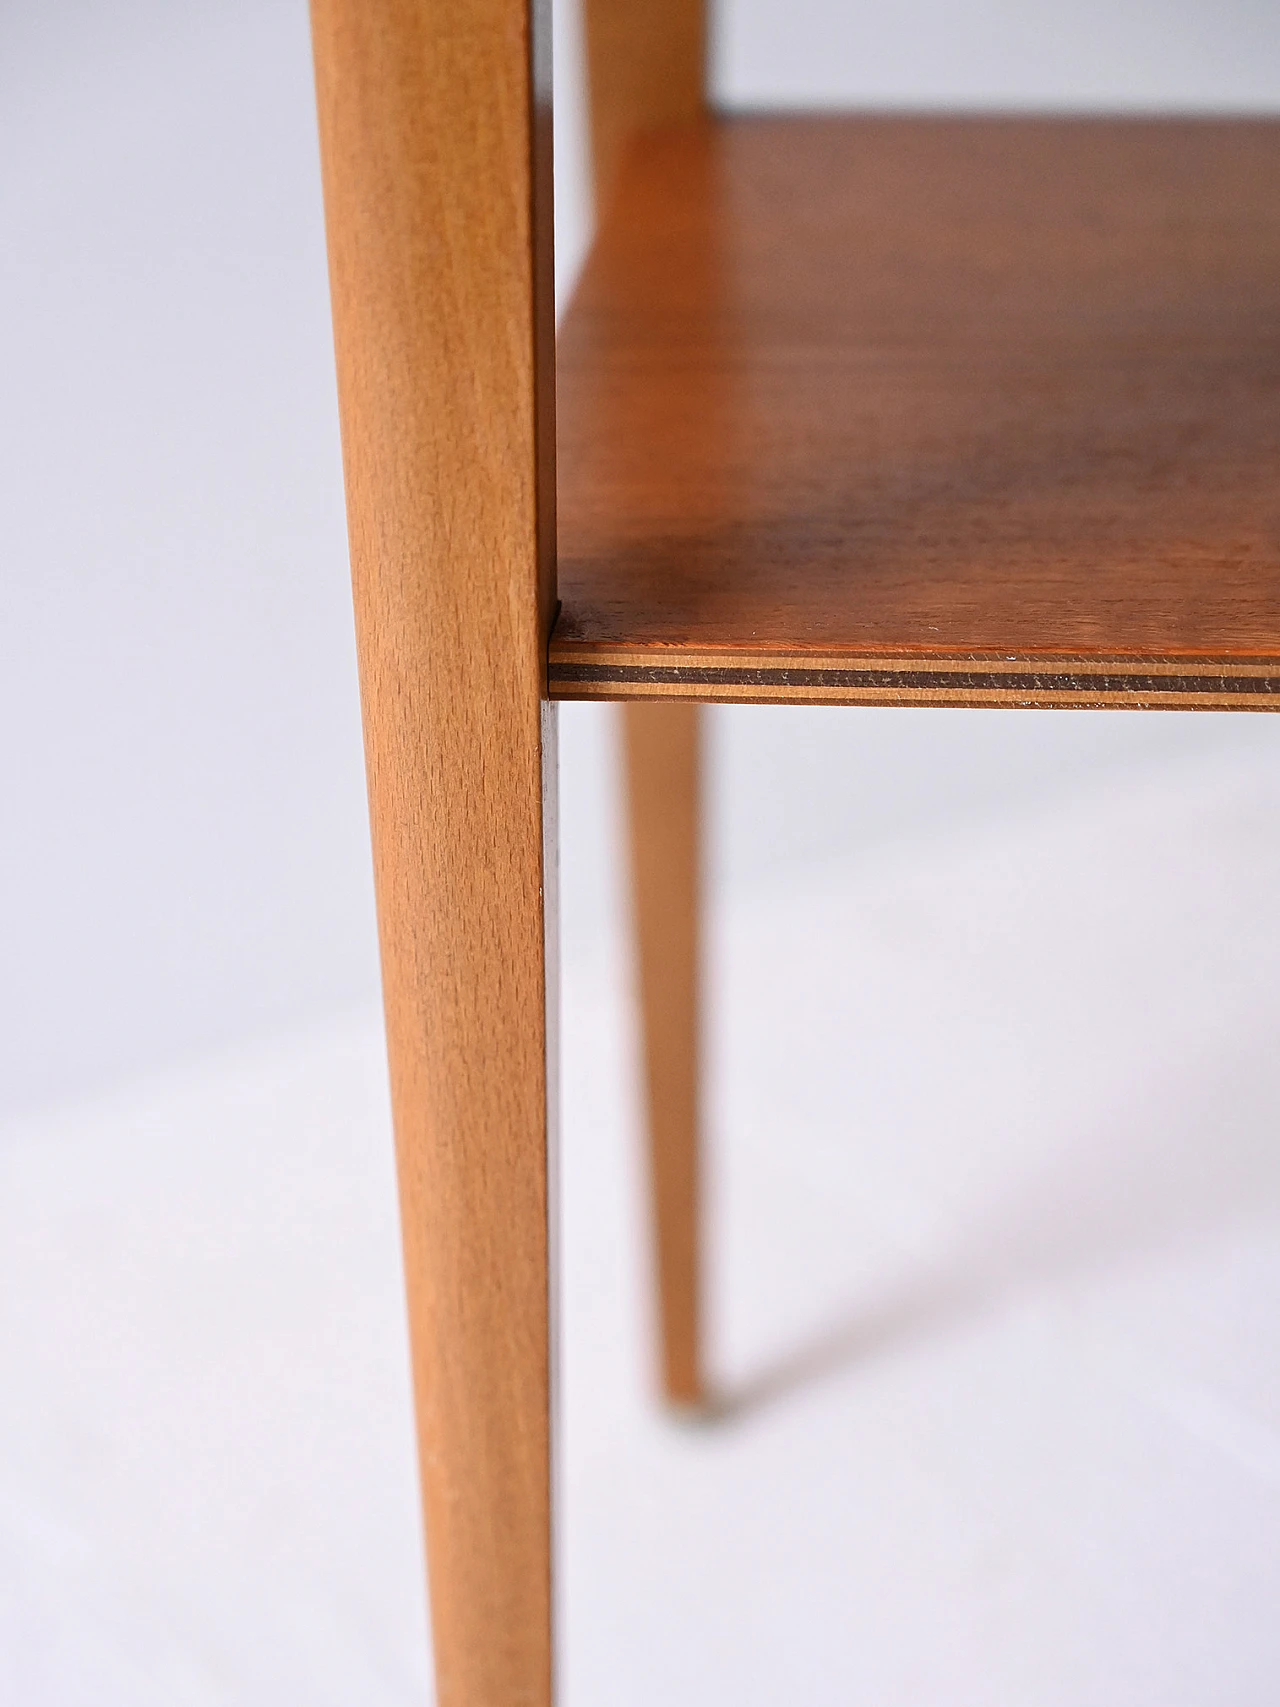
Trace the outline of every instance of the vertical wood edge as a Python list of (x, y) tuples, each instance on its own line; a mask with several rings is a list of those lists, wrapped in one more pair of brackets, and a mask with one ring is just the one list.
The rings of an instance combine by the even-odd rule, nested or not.
[(558, 605), (557, 588), (556, 347), (554, 214), (554, 137), (552, 0), (529, 0), (530, 205), (536, 466), (540, 696), (548, 698), (547, 656)]

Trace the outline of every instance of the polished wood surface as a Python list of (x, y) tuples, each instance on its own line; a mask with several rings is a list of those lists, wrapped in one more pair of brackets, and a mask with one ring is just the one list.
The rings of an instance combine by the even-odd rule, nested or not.
[(635, 145), (560, 336), (560, 614), (549, 655), (552, 692), (565, 697), (1054, 705), (1280, 706), (1280, 123), (1267, 120), (741, 118), (666, 130)]
[(443, 1707), (548, 1707), (552, 1697), (549, 1460), (547, 1106), (544, 968), (541, 686), (553, 582), (548, 397), (536, 370), (550, 330), (549, 272), (535, 245), (549, 226), (534, 211), (548, 126), (531, 111), (529, 19), (523, 0), (314, 0), (313, 25), (346, 486), (430, 1584), (438, 1703)]
[(627, 770), (633, 911), (644, 1039), (644, 1072), (663, 1390), (669, 1402), (695, 1407), (703, 1401), (699, 1253), (699, 998), (700, 756), (698, 706), (670, 701), (625, 705), (623, 727)]

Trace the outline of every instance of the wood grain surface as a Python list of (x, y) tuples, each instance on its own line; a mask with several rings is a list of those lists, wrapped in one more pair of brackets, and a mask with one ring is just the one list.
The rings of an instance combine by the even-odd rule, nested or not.
[(560, 614), (549, 653), (552, 692), (572, 697), (1045, 705), (1280, 707), (1280, 122), (1220, 120), (792, 117), (730, 119), (651, 134), (632, 151), (560, 338)]
[(313, 26), (349, 527), (430, 1583), (438, 1703), (443, 1707), (547, 1707), (552, 1697), (549, 1472), (547, 1117), (540, 696), (553, 583), (549, 387), (538, 383), (538, 352), (550, 348), (549, 269), (536, 247), (550, 229), (537, 205), (549, 124), (533, 110), (528, 10), (522, 0), (314, 0)]

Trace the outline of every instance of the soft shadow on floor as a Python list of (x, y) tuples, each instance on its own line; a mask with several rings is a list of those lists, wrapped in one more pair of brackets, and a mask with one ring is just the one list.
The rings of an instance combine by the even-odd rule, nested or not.
[(1002, 1305), (1201, 1243), (1231, 1226), (1272, 1213), (1280, 1203), (1280, 1147), (1273, 1110), (1280, 1105), (1280, 1061), (1259, 1051), (1248, 1058), (1220, 1060), (1208, 1083), (1202, 1070), (1195, 1097), (1183, 1096), (1175, 1110), (1167, 1091), (1129, 1121), (1119, 1115), (1110, 1130), (1080, 1134), (1076, 1144), (1045, 1143), (1043, 1157), (952, 1245), (872, 1305), (859, 1304), (809, 1339), (714, 1394), (709, 1409), (717, 1420), (738, 1422), (856, 1364), (950, 1331)]

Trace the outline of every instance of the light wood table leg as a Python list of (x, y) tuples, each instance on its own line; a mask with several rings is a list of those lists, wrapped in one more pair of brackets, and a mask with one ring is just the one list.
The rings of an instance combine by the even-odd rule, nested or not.
[(693, 120), (705, 111), (707, 9), (702, 0), (583, 0), (592, 161), (597, 216), (606, 211), (628, 143), (642, 131)]
[(549, 221), (545, 218), (547, 111), (535, 112), (530, 14), (524, 0), (313, 0), (313, 26), (348, 513), (439, 1707), (549, 1707), (552, 1700), (547, 1036), (543, 785), (545, 649), (554, 597), (554, 423), (551, 417)]
[(706, 1398), (701, 1354), (698, 1028), (699, 1024), (699, 706), (676, 701), (636, 702), (623, 707), (630, 818), (633, 892), (644, 1043), (652, 1201), (662, 1343), (662, 1380), (667, 1399), (680, 1406), (700, 1406)]

